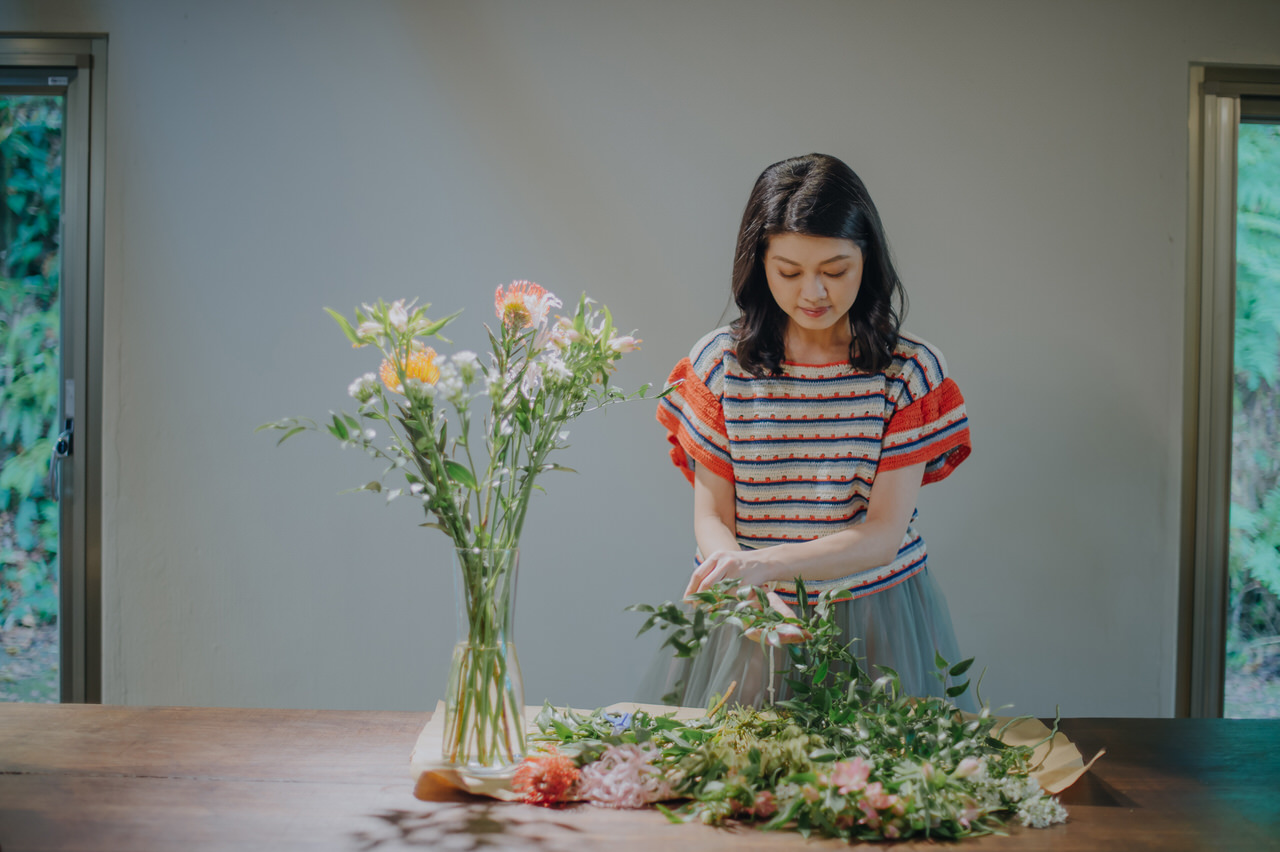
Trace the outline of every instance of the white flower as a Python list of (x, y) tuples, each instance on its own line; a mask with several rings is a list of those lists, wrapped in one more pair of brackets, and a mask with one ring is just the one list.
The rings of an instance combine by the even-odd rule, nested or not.
[(465, 394), (466, 387), (456, 367), (450, 361), (442, 361), (439, 365), (439, 376), (435, 384), (438, 392), (454, 404), (460, 403)]
[(458, 371), (465, 383), (469, 385), (474, 382), (478, 373), (482, 372), (482, 368), (476, 353), (465, 349), (453, 355), (451, 359), (453, 365)]
[(1021, 803), (1017, 811), (1018, 816), (1025, 825), (1032, 828), (1045, 828), (1056, 823), (1065, 822), (1067, 817), (1067, 811), (1056, 798), (1043, 795), (1033, 799), (1029, 798)]
[(540, 356), (540, 360), (549, 380), (556, 381), (566, 381), (572, 379), (573, 374), (559, 355), (553, 351), (549, 350)]
[(431, 399), (437, 394), (437, 388), (435, 385), (424, 382), (416, 378), (411, 377), (407, 377), (404, 384), (407, 395), (421, 399)]
[(373, 428), (369, 428), (364, 430), (363, 434), (365, 439), (368, 441), (372, 441), (376, 436), (376, 432)]
[(416, 496), (422, 493), (424, 489), (424, 485), (420, 482), (411, 483), (409, 490), (411, 495)]
[(564, 305), (555, 295), (549, 292), (545, 292), (540, 296), (533, 293), (526, 294), (524, 298), (525, 306), (529, 313), (531, 326), (541, 326), (547, 318), (551, 308), (559, 308)]
[(383, 328), (381, 323), (371, 320), (366, 320), (358, 325), (356, 330), (359, 337), (377, 337), (382, 335)]
[(543, 383), (542, 366), (537, 362), (530, 362), (527, 366), (524, 376), (521, 383), (521, 390), (525, 397), (531, 401), (535, 398), (542, 387)]
[(375, 373), (367, 373), (352, 382), (348, 389), (349, 395), (361, 403), (366, 403), (376, 395), (378, 378)]
[(405, 300), (401, 299), (395, 301), (388, 310), (388, 320), (392, 327), (403, 334), (407, 330), (408, 322), (408, 312), (405, 304)]

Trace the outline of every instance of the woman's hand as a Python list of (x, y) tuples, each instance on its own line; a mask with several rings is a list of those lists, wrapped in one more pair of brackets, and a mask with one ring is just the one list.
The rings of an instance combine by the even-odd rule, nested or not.
[(686, 598), (698, 592), (705, 591), (722, 580), (737, 579), (743, 584), (762, 587), (769, 591), (778, 578), (776, 569), (767, 549), (753, 551), (735, 550), (717, 550), (704, 559), (693, 572), (685, 592)]

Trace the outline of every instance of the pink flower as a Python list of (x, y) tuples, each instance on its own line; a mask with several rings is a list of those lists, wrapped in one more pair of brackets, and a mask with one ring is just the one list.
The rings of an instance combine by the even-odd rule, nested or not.
[(777, 810), (776, 799), (773, 792), (765, 790), (757, 793), (754, 804), (753, 812), (754, 816), (761, 818), (767, 818), (773, 815)]
[(573, 320), (567, 317), (559, 316), (551, 331), (551, 343), (559, 349), (563, 349), (576, 342), (581, 340), (582, 336), (574, 327)]
[(983, 812), (973, 800), (968, 800), (965, 807), (961, 812), (958, 818), (959, 823), (966, 828), (970, 828), (971, 821), (981, 816)]
[(639, 344), (641, 340), (631, 335), (622, 335), (612, 337), (609, 341), (609, 345), (615, 352), (622, 353), (630, 352), (639, 348)]
[(653, 802), (672, 797), (672, 792), (660, 769), (650, 761), (659, 754), (655, 746), (625, 745), (608, 745), (600, 759), (583, 767), (580, 774), (579, 791), (583, 798), (596, 805), (622, 809), (642, 808)]
[(875, 782), (866, 786), (864, 792), (864, 800), (874, 808), (880, 810), (890, 807), (897, 801), (897, 797), (891, 794), (884, 793), (881, 782)]
[(855, 757), (852, 761), (838, 762), (834, 764), (830, 779), (831, 785), (836, 786), (840, 795), (846, 795), (851, 792), (861, 790), (866, 785), (871, 767), (860, 757)]
[(882, 833), (885, 838), (890, 839), (897, 839), (901, 833), (897, 825), (893, 824), (887, 824)]
[(954, 777), (964, 779), (977, 772), (981, 765), (979, 760), (973, 757), (967, 757), (960, 762), (953, 773)]

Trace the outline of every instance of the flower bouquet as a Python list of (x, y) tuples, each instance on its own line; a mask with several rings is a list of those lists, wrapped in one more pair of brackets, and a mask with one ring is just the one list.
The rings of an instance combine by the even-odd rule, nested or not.
[[(862, 670), (841, 636), (828, 591), (812, 608), (798, 580), (799, 612), (790, 616), (769, 607), (764, 591), (726, 581), (693, 597), (694, 609), (672, 603), (631, 607), (649, 616), (640, 632), (656, 627), (670, 631), (664, 643), (681, 656), (696, 655), (715, 626), (726, 623), (760, 632), (762, 642), (786, 650), (792, 665), (785, 674), (792, 697), (761, 710), (732, 706), (727, 693), (703, 715), (652, 707), (579, 711), (547, 705), (535, 718), (542, 752), (530, 755), (514, 775), (513, 793), (528, 803), (550, 805), (577, 799), (614, 808), (657, 807), (673, 821), (719, 824), (732, 820), (754, 823), (766, 830), (792, 830), (853, 841), (913, 838), (952, 839), (1001, 832), (1010, 819), (1038, 829), (1064, 820), (1067, 812), (1051, 793), (1065, 789), (1088, 768), (1067, 738), (1028, 717), (1000, 720), (985, 709), (978, 715), (961, 714), (947, 698), (915, 698), (902, 695), (896, 673), (885, 668), (875, 680)], [(952, 664), (938, 657), (938, 673), (949, 698), (965, 693), (972, 659)], [(797, 627), (808, 636), (803, 642), (783, 645), (781, 636)]]
[[(497, 331), (485, 325), (492, 348), (486, 363), (472, 351), (459, 351), (446, 358), (429, 345), (458, 314), (432, 321), (425, 312), (429, 306), (380, 301), (356, 311), (354, 321), (326, 307), (354, 347), (376, 347), (382, 355), (379, 369), (356, 378), (348, 390), (359, 406), (355, 414), (336, 413), (322, 426), (307, 418), (288, 418), (259, 427), (284, 431), (279, 443), (303, 431), (327, 431), (346, 448), (359, 448), (387, 465), (382, 477), (399, 470), (405, 483), (388, 489), (380, 478), (353, 489), (420, 501), (428, 520), (421, 525), (443, 530), (455, 544), (455, 586), (460, 625), (446, 696), (447, 730), (442, 749), (444, 760), (475, 772), (503, 772), (524, 757), (526, 729), (519, 664), (511, 640), (518, 546), (530, 499), (540, 473), (569, 469), (550, 461), (551, 454), (568, 446), (564, 424), (586, 411), (646, 395), (648, 384), (629, 394), (608, 383), (617, 361), (640, 342), (632, 335), (617, 334), (609, 311), (583, 295), (571, 317), (551, 315), (563, 302), (534, 282), (516, 281), (495, 293)], [(472, 438), (473, 400), (488, 397), (481, 446)]]

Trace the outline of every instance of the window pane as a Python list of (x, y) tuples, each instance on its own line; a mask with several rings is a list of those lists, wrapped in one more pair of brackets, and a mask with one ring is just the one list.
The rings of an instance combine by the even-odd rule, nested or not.
[(3, 182), (3, 203), (0, 207), (0, 649), (0, 701), (59, 701), (58, 590), (58, 509), (48, 477), (51, 454), (59, 430), (56, 424), (60, 366), (60, 224), (62, 189), (63, 103), (62, 96), (0, 94), (0, 178)]
[(1241, 124), (1238, 150), (1236, 296), (1229, 577), (1224, 715), (1228, 717), (1280, 717), (1280, 124)]

